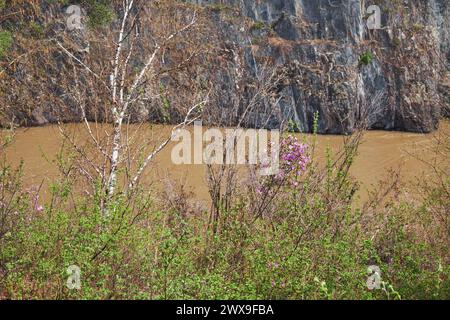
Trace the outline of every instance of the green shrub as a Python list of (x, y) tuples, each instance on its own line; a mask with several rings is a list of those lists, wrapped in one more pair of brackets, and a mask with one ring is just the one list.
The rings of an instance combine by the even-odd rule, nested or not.
[(363, 53), (360, 57), (359, 63), (364, 65), (368, 65), (371, 64), (374, 58), (374, 57), (372, 53), (367, 51), (368, 52)]
[(261, 30), (265, 28), (266, 28), (266, 27), (265, 23), (261, 21), (258, 21), (252, 24), (254, 25), (251, 26), (251, 30)]
[(30, 35), (35, 38), (42, 38), (44, 35), (44, 30), (43, 26), (38, 23), (31, 21), (28, 25), (28, 30)]
[(13, 38), (11, 32), (7, 31), (0, 31), (0, 59), (4, 57), (6, 53), (12, 45), (13, 41)]
[(89, 25), (94, 28), (96, 27), (103, 26), (107, 25), (113, 21), (114, 17), (114, 13), (110, 7), (106, 4), (99, 1), (90, 1), (88, 15), (89, 21)]

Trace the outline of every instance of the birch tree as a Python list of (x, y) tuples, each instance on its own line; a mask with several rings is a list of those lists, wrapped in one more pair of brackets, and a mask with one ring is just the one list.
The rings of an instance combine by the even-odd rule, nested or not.
[[(92, 67), (88, 65), (61, 42), (56, 39), (56, 44), (72, 63), (80, 68), (88, 75), (98, 80), (104, 87), (109, 96), (104, 102), (109, 105), (109, 111), (113, 127), (112, 134), (108, 137), (110, 141), (106, 145), (101, 143), (86, 115), (85, 99), (82, 95), (78, 79), (80, 74), (75, 74), (76, 84), (75, 93), (78, 106), (80, 108), (83, 120), (91, 140), (104, 159), (103, 165), (96, 164), (92, 161), (87, 161), (94, 173), (102, 182), (102, 187), (106, 194), (105, 202), (110, 201), (117, 191), (119, 168), (123, 166), (128, 142), (126, 137), (124, 142), (124, 128), (127, 116), (132, 106), (144, 100), (143, 93), (150, 78), (155, 75), (159, 57), (165, 48), (197, 23), (197, 15), (195, 11), (190, 14), (183, 25), (175, 30), (157, 38), (152, 36), (152, 47), (142, 58), (142, 48), (138, 48), (139, 43), (143, 41), (140, 23), (141, 14), (145, 11), (146, 1), (124, 0), (120, 9), (117, 37), (114, 41), (115, 50), (111, 62), (111, 67), (106, 80), (104, 71), (98, 72)], [(130, 177), (126, 188), (122, 192), (129, 195), (137, 187), (143, 174), (155, 156), (165, 148), (177, 131), (197, 120), (199, 112), (208, 101), (208, 94), (202, 94), (192, 106), (188, 108), (183, 120), (173, 127), (171, 135), (165, 138), (162, 143), (146, 155), (141, 163)], [(76, 141), (71, 140), (72, 144), (79, 153), (86, 157), (78, 147)], [(130, 65), (137, 60), (143, 62), (137, 71), (136, 64)], [(60, 130), (66, 138), (70, 138), (62, 129)], [(75, 72), (81, 72), (74, 68)]]

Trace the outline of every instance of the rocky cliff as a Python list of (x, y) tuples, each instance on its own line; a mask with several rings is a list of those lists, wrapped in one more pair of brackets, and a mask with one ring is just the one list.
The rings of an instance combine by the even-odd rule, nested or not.
[[(202, 81), (208, 84), (212, 99), (209, 109), (204, 110), (204, 120), (211, 124), (228, 125), (236, 124), (258, 90), (263, 87), (267, 92), (256, 101), (244, 121), (246, 126), (271, 128), (287, 125), (293, 129), (308, 133), (313, 129), (314, 115), (318, 114), (318, 132), (323, 133), (347, 133), (362, 125), (374, 129), (428, 132), (437, 128), (440, 116), (448, 114), (449, 20), (450, 3), (445, 0), (209, 0), (191, 0), (174, 3), (173, 10), (197, 10), (203, 26), (189, 34), (165, 54), (162, 64), (176, 65), (177, 57), (184, 53), (186, 46), (209, 48), (195, 59), (195, 68), (190, 66), (181, 74), (163, 76), (158, 80), (159, 88), (181, 97)], [(53, 48), (33, 56), (26, 36), (14, 36), (15, 42), (8, 56), (2, 59), (0, 81), (1, 121), (3, 125), (12, 119), (22, 125), (38, 125), (59, 121), (80, 121), (80, 112), (66, 96), (62, 83), (69, 69), (64, 65), (62, 54)], [(63, 21), (65, 4), (51, 4), (38, 2), (34, 18), (39, 38), (31, 41), (43, 43), (65, 28), (53, 21)], [(130, 121), (151, 121), (176, 120), (176, 113), (169, 117), (155, 110), (155, 105), (167, 105), (167, 99), (161, 97), (135, 107), (130, 114)], [(95, 61), (95, 43), (99, 43), (98, 32), (86, 30), (75, 38), (82, 47), (92, 48), (90, 52), (84, 52), (79, 58)], [(2, 28), (16, 29), (20, 23), (8, 16), (13, 8), (3, 7)], [(92, 102), (87, 115), (92, 119), (107, 118), (107, 114), (98, 111), (99, 106)], [(152, 18), (141, 22), (143, 30), (148, 27), (151, 40), (152, 26), (160, 12), (154, 12)], [(373, 25), (377, 13), (366, 9), (374, 5), (380, 8), (381, 26)], [(113, 21), (109, 27), (102, 27), (102, 33), (106, 38), (114, 26)], [(175, 97), (171, 102), (175, 110), (184, 103)], [(265, 87), (261, 83), (273, 81), (272, 85)], [(50, 95), (54, 97), (51, 103), (45, 101)]]

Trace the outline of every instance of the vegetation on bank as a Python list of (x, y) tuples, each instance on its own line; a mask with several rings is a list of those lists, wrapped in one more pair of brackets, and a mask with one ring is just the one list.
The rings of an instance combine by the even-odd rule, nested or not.
[[(442, 167), (435, 167), (437, 175), (419, 185), (422, 198), (414, 200), (403, 196), (405, 189), (394, 177), (382, 183), (366, 204), (359, 208), (352, 205), (359, 184), (348, 175), (362, 136), (356, 134), (348, 138), (342, 153), (333, 157), (328, 151), (326, 166), (318, 165), (313, 139), (306, 144), (285, 136), (282, 151), (282, 174), (271, 178), (251, 178), (233, 192), (223, 195), (210, 211), (199, 210), (190, 201), (188, 194), (180, 187), (179, 192), (168, 192), (160, 202), (155, 193), (143, 187), (132, 195), (117, 194), (107, 205), (108, 216), (104, 214), (101, 194), (87, 192), (89, 186), (79, 189), (78, 157), (69, 147), (63, 148), (58, 156), (58, 165), (62, 174), (50, 186), (51, 199), (44, 202), (39, 199), (39, 188), (24, 189), (22, 179), (23, 165), (13, 166), (3, 159), (0, 171), (0, 298), (17, 299), (347, 299), (449, 299), (448, 211), (449, 207), (449, 173)], [(67, 289), (67, 267), (75, 265), (81, 269), (81, 290)], [(380, 290), (368, 290), (368, 266), (377, 265), (381, 271)], [(437, 140), (436, 154), (444, 157), (449, 155), (448, 136)], [(2, 144), (2, 154), (12, 138)]]

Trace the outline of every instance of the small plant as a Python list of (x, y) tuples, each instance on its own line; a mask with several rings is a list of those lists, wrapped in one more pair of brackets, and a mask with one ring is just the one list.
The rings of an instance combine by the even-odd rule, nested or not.
[(167, 97), (165, 93), (166, 90), (163, 84), (160, 84), (160, 93), (162, 102), (162, 106), (161, 111), (163, 115), (163, 119), (165, 122), (169, 122), (170, 121), (170, 117), (171, 103), (169, 99)]
[(298, 127), (297, 121), (296, 123), (293, 119), (289, 119), (287, 126), (288, 126), (288, 131), (291, 132), (299, 132), (300, 130), (299, 125)]
[(361, 55), (360, 58), (359, 63), (364, 65), (368, 65), (371, 64), (374, 58), (373, 54), (371, 52), (367, 51)]
[(260, 30), (265, 29), (266, 26), (264, 22), (260, 21), (255, 22), (251, 27), (250, 30)]
[(28, 29), (31, 36), (38, 39), (43, 37), (44, 35), (44, 31), (43, 27), (39, 24), (33, 21), (31, 21), (28, 26)]
[(210, 8), (212, 9), (210, 10), (217, 11), (222, 11), (228, 8), (227, 7), (227, 6), (223, 4), (219, 3), (215, 4), (211, 4), (207, 6)]
[(7, 31), (0, 31), (0, 59), (2, 59), (6, 53), (9, 48), (11, 47), (13, 40), (11, 32)]
[(114, 14), (112, 10), (105, 4), (96, 1), (92, 1), (89, 12), (88, 17), (89, 15), (89, 25), (94, 28), (96, 27), (103, 26), (107, 25), (107, 24), (111, 23), (114, 18)]
[(413, 32), (418, 33), (419, 33), (425, 30), (425, 26), (421, 24), (417, 23), (413, 24), (412, 28)]

